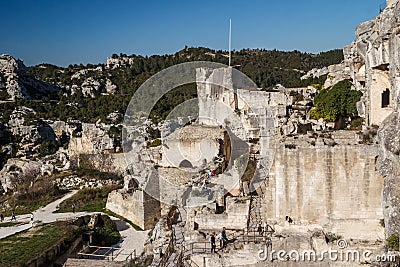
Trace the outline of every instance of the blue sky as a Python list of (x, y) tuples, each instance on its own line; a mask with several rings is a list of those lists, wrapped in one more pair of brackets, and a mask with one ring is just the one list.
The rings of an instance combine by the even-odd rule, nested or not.
[(183, 1), (177, 0), (155, 1), (130, 0), (114, 1), (95, 0), (38, 0), (34, 1), (14, 0), (0, 0), (1, 21), (0, 54), (7, 53), (23, 60), (28, 66), (45, 62), (63, 66), (76, 63), (98, 63), (105, 62), (106, 57), (114, 53), (138, 54), (145, 55), (174, 53), (186, 46), (200, 46), (224, 50), (228, 50), (228, 40), (229, 18), (233, 19), (232, 48), (238, 50), (245, 48), (259, 48), (285, 50), (297, 50), (314, 53), (342, 47), (355, 39), (354, 32), (356, 26), (361, 22), (372, 19), (379, 14), (379, 5), (385, 0), (273, 0), (226, 1), (222, 0)]

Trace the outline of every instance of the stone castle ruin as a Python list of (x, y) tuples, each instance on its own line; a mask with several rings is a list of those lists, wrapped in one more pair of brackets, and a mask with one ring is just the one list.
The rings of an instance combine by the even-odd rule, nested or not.
[[(218, 108), (228, 106), (232, 109), (238, 109), (244, 127), (247, 139), (253, 141), (248, 143), (256, 160), (265, 162), (257, 166), (262, 169), (258, 176), (264, 175), (255, 186), (260, 194), (262, 186), (264, 199), (263, 207), (264, 213), (263, 221), (273, 223), (284, 220), (287, 215), (300, 224), (319, 224), (327, 231), (336, 233), (351, 238), (374, 238), (378, 236), (383, 237), (383, 229), (380, 223), (382, 216), (381, 195), (383, 180), (376, 170), (374, 164), (378, 154), (377, 146), (351, 143), (352, 136), (344, 136), (344, 140), (351, 144), (337, 140), (344, 144), (330, 145), (329, 138), (317, 138), (316, 143), (312, 145), (308, 134), (300, 135), (292, 141), (280, 142), (284, 138), (280, 133), (279, 128), (286, 126), (280, 119), (289, 116), (288, 108), (292, 105), (290, 97), (284, 92), (266, 92), (255, 90), (237, 89), (235, 98), (235, 90), (220, 88), (218, 92), (211, 84), (203, 82), (207, 71), (211, 80), (214, 75), (224, 76), (223, 81), (229, 81), (229, 67), (222, 70), (218, 69), (213, 71), (201, 69), (197, 70), (199, 103), (199, 123), (203, 125), (212, 125), (219, 120), (218, 115), (223, 114)], [(258, 124), (253, 126), (249, 106), (265, 117), (259, 119)], [(257, 173), (253, 179), (258, 180)], [(269, 160), (271, 164), (264, 164)], [(224, 104), (219, 106), (218, 101)], [(336, 139), (340, 139), (339, 133)]]
[[(15, 109), (8, 124), (12, 133), (21, 137), (21, 145), (15, 153), (19, 158), (9, 159), (0, 173), (0, 189), (6, 192), (11, 189), (11, 178), (34, 167), (44, 174), (73, 169), (76, 165), (83, 168), (116, 173), (124, 177), (124, 187), (108, 194), (106, 208), (146, 230), (150, 230), (143, 257), (152, 259), (152, 266), (264, 266), (269, 265), (258, 257), (259, 249), (266, 247), (270, 250), (310, 250), (318, 255), (330, 248), (337, 248), (337, 240), (347, 240), (349, 248), (390, 254), (384, 246), (386, 238), (400, 232), (400, 110), (400, 0), (387, 0), (386, 8), (374, 19), (360, 24), (356, 30), (356, 41), (343, 48), (344, 58), (343, 63), (309, 71), (302, 79), (327, 75), (324, 87), (328, 88), (343, 80), (351, 81), (352, 89), (364, 93), (356, 105), (359, 117), (364, 119), (358, 131), (336, 123), (310, 119), (318, 87), (286, 88), (280, 86), (270, 91), (262, 90), (235, 68), (219, 65), (203, 65), (189, 69), (196, 82), (197, 99), (181, 104), (162, 122), (155, 123), (142, 114), (128, 113), (123, 117), (136, 122), (121, 129), (98, 121), (94, 124), (75, 121), (58, 121), (36, 125), (24, 124), (24, 117), (35, 111), (25, 107)], [(7, 73), (7, 83), (3, 85), (12, 98), (30, 95), (25, 85), (40, 83), (35, 77), (24, 74), (22, 63), (6, 56), (0, 56), (0, 61)], [(39, 140), (57, 141), (66, 136), (70, 138), (68, 144), (53, 155), (38, 160)], [(297, 262), (289, 258), (284, 263), (273, 258), (273, 266), (356, 266), (327, 260), (322, 262)], [(86, 95), (98, 95), (104, 88), (107, 92), (116, 90), (109, 80), (102, 81), (105, 86), (86, 80), (79, 89)], [(218, 246), (218, 254), (210, 253), (209, 237), (214, 233), (218, 235), (225, 226), (229, 241), (226, 247)], [(172, 76), (179, 83), (187, 85), (185, 68), (179, 68)], [(110, 58), (106, 67), (111, 69), (126, 63), (117, 58)], [(72, 188), (79, 177), (68, 177), (65, 187)], [(149, 138), (148, 130), (161, 131), (161, 138)], [(159, 94), (159, 87), (170, 85), (165, 80), (152, 85)], [(42, 90), (52, 93), (54, 88), (41, 82)], [(135, 102), (149, 109), (150, 101)], [(103, 186), (90, 181), (80, 181), (90, 186)], [(155, 92), (144, 90), (149, 96)], [(0, 128), (0, 136), (7, 136)]]
[[(398, 32), (400, 5), (398, 1), (388, 1), (386, 9), (374, 20), (363, 23), (356, 30), (357, 40), (344, 48), (344, 62), (322, 70), (313, 70), (310, 75), (329, 74), (324, 87), (329, 87), (344, 79), (351, 80), (355, 90), (361, 91), (363, 95), (357, 107), (360, 116), (365, 118), (364, 133), (379, 125), (379, 145), (375, 139), (367, 143), (358, 132), (347, 130), (333, 130), (333, 125), (309, 119), (308, 115), (314, 94), (311, 88), (281, 89), (274, 92), (260, 91), (252, 84), (235, 76), (235, 69), (228, 67), (195, 69), (198, 95), (198, 119), (192, 123), (174, 131), (166, 136), (159, 147), (149, 148), (133, 146), (137, 158), (130, 176), (126, 177), (125, 189), (111, 193), (106, 207), (146, 228), (151, 228), (159, 217), (147, 250), (150, 255), (156, 251), (165, 251), (162, 256), (153, 260), (155, 265), (165, 262), (191, 261), (200, 266), (264, 266), (256, 256), (260, 248), (257, 244), (266, 242), (275, 249), (310, 249), (318, 253), (333, 245), (332, 241), (340, 237), (353, 242), (349, 245), (358, 249), (369, 248), (381, 252), (387, 234), (398, 232), (398, 172), (398, 131), (399, 43)], [(208, 242), (204, 235), (220, 231), (223, 226), (237, 239), (219, 258), (196, 245), (207, 247)], [(293, 90), (304, 95), (304, 100), (296, 102), (290, 94)], [(148, 196), (146, 186), (155, 183), (157, 187), (154, 192)], [(208, 170), (215, 170), (215, 176), (208, 177)], [(341, 263), (329, 262), (333, 266), (342, 266)], [(155, 194), (157, 200), (148, 201)], [(264, 233), (257, 234), (260, 226)], [(182, 236), (180, 242), (175, 238)]]

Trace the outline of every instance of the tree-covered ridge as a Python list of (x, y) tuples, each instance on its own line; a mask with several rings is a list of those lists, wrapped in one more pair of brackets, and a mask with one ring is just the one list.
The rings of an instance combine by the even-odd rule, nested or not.
[[(27, 68), (30, 72), (45, 81), (61, 86), (71, 85), (78, 81), (71, 77), (78, 71), (86, 69), (86, 73), (79, 78), (89, 77), (100, 78), (108, 77), (113, 83), (117, 85), (120, 94), (131, 94), (148, 78), (152, 75), (168, 67), (181, 63), (193, 61), (210, 61), (228, 64), (227, 51), (217, 50), (200, 47), (198, 48), (186, 48), (172, 55), (154, 55), (149, 57), (137, 55), (113, 54), (112, 58), (116, 59), (121, 58), (129, 58), (129, 64), (113, 69), (106, 69), (104, 64), (71, 65), (66, 68), (59, 67), (48, 64), (43, 64)], [(341, 62), (343, 58), (342, 50), (333, 50), (316, 54), (304, 53), (297, 51), (285, 51), (258, 49), (245, 49), (232, 52), (232, 65), (250, 77), (258, 86), (266, 89), (271, 88), (279, 83), (287, 87), (298, 87), (307, 85), (316, 81), (303, 81), (299, 79), (304, 73), (314, 68), (319, 68)], [(99, 72), (94, 69), (100, 67), (103, 71)]]
[[(1, 122), (5, 123), (9, 120), (11, 112), (18, 106), (28, 106), (37, 112), (32, 118), (26, 118), (27, 122), (39, 119), (61, 120), (66, 121), (70, 119), (79, 120), (83, 122), (95, 122), (100, 119), (104, 122), (111, 122), (107, 115), (117, 111), (120, 115), (116, 122), (122, 122), (122, 117), (134, 92), (150, 77), (156, 73), (170, 66), (188, 61), (213, 61), (228, 64), (227, 51), (217, 51), (206, 48), (186, 48), (172, 55), (157, 55), (146, 57), (135, 55), (113, 54), (112, 59), (123, 60), (129, 60), (129, 63), (114, 67), (103, 64), (93, 65), (71, 65), (65, 68), (49, 64), (42, 64), (28, 68), (29, 72), (42, 80), (64, 89), (51, 102), (47, 97), (38, 102), (21, 99), (10, 103), (4, 103), (0, 105), (1, 115)], [(270, 89), (279, 83), (287, 87), (298, 87), (313, 84), (320, 84), (324, 83), (324, 77), (317, 79), (299, 80), (306, 71), (316, 67), (321, 67), (340, 62), (343, 58), (342, 50), (333, 50), (316, 55), (297, 51), (288, 52), (273, 50), (245, 49), (240, 51), (234, 51), (232, 57), (232, 64), (247, 75), (261, 87), (265, 89)], [(154, 108), (151, 116), (156, 121), (164, 119), (173, 108), (186, 100), (195, 98), (197, 93), (195, 84), (191, 84), (173, 90), (164, 96)], [(99, 95), (95, 98), (85, 97), (79, 91), (72, 94), (67, 93), (66, 88), (76, 84), (80, 84), (89, 77), (98, 80), (110, 79), (118, 88), (115, 95)]]

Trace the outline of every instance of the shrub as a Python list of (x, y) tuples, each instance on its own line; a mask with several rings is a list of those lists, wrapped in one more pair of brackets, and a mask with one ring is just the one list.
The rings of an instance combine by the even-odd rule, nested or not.
[(387, 237), (386, 243), (387, 241), (387, 246), (392, 249), (397, 250), (399, 250), (399, 238), (398, 234), (392, 234), (388, 239)]
[(336, 84), (330, 88), (321, 90), (316, 96), (314, 100), (315, 109), (310, 114), (311, 118), (314, 119), (324, 118), (326, 121), (333, 122), (341, 116), (346, 117), (352, 117), (357, 115), (357, 111), (356, 104), (360, 99), (362, 95), (361, 91), (352, 90), (351, 87), (352, 86), (351, 81), (345, 80)]
[(329, 233), (331, 232), (325, 234), (325, 239), (327, 243), (332, 243), (342, 238), (341, 236), (334, 233)]
[(39, 156), (42, 157), (46, 156), (47, 155), (51, 155), (57, 152), (58, 148), (59, 148), (57, 142), (53, 141), (45, 141), (43, 142), (42, 142), (39, 148)]
[(354, 129), (360, 129), (363, 124), (364, 120), (363, 118), (355, 118), (357, 119), (353, 119), (351, 122), (351, 128)]
[(109, 129), (107, 133), (110, 138), (119, 138), (121, 136), (122, 130), (122, 126), (117, 126), (119, 127), (112, 125)]
[(297, 146), (294, 144), (285, 144), (285, 148), (290, 149), (296, 149)]
[(161, 140), (158, 138), (152, 141), (149, 141), (148, 143), (148, 147), (156, 147), (161, 145)]
[(247, 163), (247, 165), (245, 170), (242, 176), (241, 180), (244, 182), (244, 181), (251, 182), (254, 176), (255, 172), (257, 168), (257, 163), (255, 159), (250, 158)]
[(121, 237), (116, 225), (114, 221), (112, 221), (110, 217), (106, 215), (102, 215), (99, 217), (98, 224), (99, 226), (95, 228), (94, 235), (94, 243), (98, 245), (102, 245), (109, 246), (116, 244), (120, 239)]

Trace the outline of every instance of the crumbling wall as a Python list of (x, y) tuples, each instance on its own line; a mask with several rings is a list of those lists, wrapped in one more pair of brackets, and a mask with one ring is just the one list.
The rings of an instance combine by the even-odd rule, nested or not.
[(218, 127), (208, 127), (196, 125), (189, 125), (177, 130), (163, 140), (162, 153), (162, 159), (159, 165), (165, 167), (173, 167), (196, 168), (211, 162), (219, 154), (221, 145), (219, 140), (224, 141), (224, 130)]
[(247, 226), (247, 220), (249, 212), (250, 200), (242, 200), (238, 203), (237, 198), (228, 197), (226, 200), (226, 211), (222, 214), (207, 213), (206, 215), (202, 213), (198, 213), (194, 218), (194, 222), (197, 224), (199, 229), (210, 230), (214, 229), (219, 230), (225, 227), (228, 229), (245, 229)]
[[(369, 121), (371, 125), (381, 125), (383, 121), (393, 110), (393, 101), (390, 96), (390, 94), (393, 94), (392, 86), (391, 86), (388, 72), (377, 69), (373, 69), (371, 72), (372, 78), (369, 95), (370, 93), (370, 114)], [(388, 105), (383, 106), (383, 95), (386, 90), (388, 93)]]
[(95, 169), (104, 172), (108, 172), (123, 175), (127, 172), (127, 168), (125, 158), (123, 153), (115, 153), (113, 154), (80, 154), (78, 158), (78, 166), (85, 169)]
[(72, 157), (76, 156), (80, 154), (97, 154), (104, 153), (104, 151), (114, 151), (114, 139), (108, 136), (107, 132), (109, 127), (103, 127), (99, 125), (94, 124), (82, 123), (82, 130), (72, 134), (72, 137), (69, 142), (68, 153)]
[(150, 196), (145, 192), (141, 190), (137, 190), (133, 192), (129, 192), (125, 190), (115, 190), (110, 193), (107, 200), (106, 208), (111, 211), (129, 220), (140, 227), (145, 230), (152, 228), (160, 217), (161, 213), (160, 202)]

